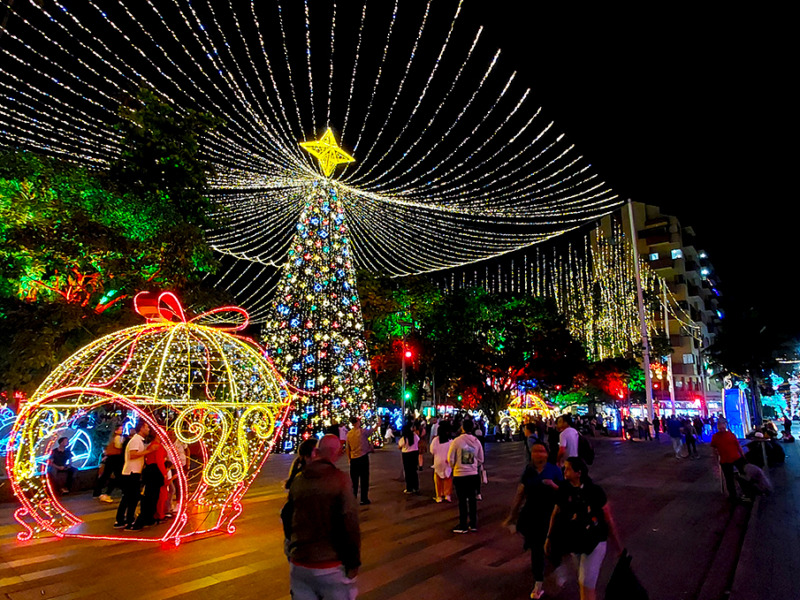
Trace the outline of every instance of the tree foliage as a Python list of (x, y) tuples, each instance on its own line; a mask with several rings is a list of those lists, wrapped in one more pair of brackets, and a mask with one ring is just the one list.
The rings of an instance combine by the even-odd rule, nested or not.
[(570, 386), (575, 375), (585, 364), (585, 351), (570, 335), (563, 320), (549, 301), (534, 297), (491, 294), (480, 288), (461, 290), (445, 295), (424, 278), (391, 279), (359, 274), (359, 289), (377, 392), (385, 397), (399, 398), (399, 381), (402, 358), (402, 334), (405, 326), (407, 347), (412, 351), (412, 358), (406, 361), (407, 388), (411, 387), (418, 405), (421, 398), (418, 386), (437, 390), (437, 401), (458, 404), (456, 398), (461, 397), (463, 406), (480, 406), (491, 417), (507, 406), (514, 388), (520, 382), (536, 379), (542, 386)]
[(107, 170), (87, 168), (52, 157), (14, 149), (0, 153), (0, 332), (6, 342), (0, 350), (0, 387), (31, 392), (47, 372), (77, 348), (97, 336), (130, 323), (130, 311), (119, 310), (122, 302), (142, 290), (169, 289), (178, 291), (189, 305), (201, 299), (205, 307), (227, 298), (201, 284), (202, 277), (217, 267), (203, 230), (213, 224), (207, 190), (208, 165), (200, 158), (198, 140), (219, 122), (211, 115), (190, 112), (181, 115), (145, 88), (122, 108), (118, 128), (124, 134), (120, 159)]

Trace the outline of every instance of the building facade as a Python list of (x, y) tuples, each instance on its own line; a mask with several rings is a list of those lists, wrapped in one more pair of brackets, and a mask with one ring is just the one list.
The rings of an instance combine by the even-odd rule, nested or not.
[[(656, 328), (662, 332), (667, 331), (672, 354), (659, 364), (657, 355), (650, 358), (655, 365), (653, 369), (654, 399), (661, 406), (662, 414), (672, 412), (673, 401), (677, 413), (706, 415), (721, 412), (721, 388), (704, 352), (713, 344), (723, 314), (719, 306), (720, 291), (717, 278), (708, 254), (699, 247), (693, 229), (680, 223), (676, 216), (664, 214), (657, 206), (633, 202), (633, 215), (638, 241), (638, 250), (642, 261), (665, 282), (666, 287), (659, 301), (663, 309), (656, 312)], [(631, 239), (629, 212), (625, 209), (619, 214), (605, 217), (600, 230), (611, 230), (612, 219), (618, 219), (626, 237)]]

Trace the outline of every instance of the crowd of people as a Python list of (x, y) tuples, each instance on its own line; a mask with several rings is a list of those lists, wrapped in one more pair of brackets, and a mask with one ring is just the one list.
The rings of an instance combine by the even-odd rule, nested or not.
[[(112, 492), (118, 488), (122, 491), (113, 528), (135, 531), (160, 524), (172, 518), (179, 491), (176, 481), (178, 475), (176, 469), (187, 470), (190, 453), (188, 446), (179, 441), (172, 432), (169, 440), (176, 450), (180, 463), (177, 467), (168, 459), (166, 447), (145, 421), (140, 420), (131, 435), (126, 435), (121, 424), (115, 423), (105, 450), (95, 483), (93, 496), (103, 503), (113, 503)], [(62, 436), (51, 452), (48, 463), (51, 478), (58, 479), (63, 473), (64, 480), (60, 490), (62, 494), (70, 493), (76, 470), (72, 463), (72, 453), (68, 446), (68, 438)]]
[[(530, 553), (533, 600), (543, 596), (545, 565), (549, 563), (558, 586), (566, 582), (569, 558), (576, 563), (581, 600), (593, 600), (601, 566), (611, 543), (621, 549), (603, 488), (589, 477), (594, 455), (587, 438), (608, 431), (602, 418), (564, 414), (555, 419), (534, 418), (520, 429), (525, 451), (524, 467), (505, 525), (522, 536), (524, 546)], [(356, 576), (361, 563), (358, 506), (370, 504), (370, 456), (375, 436), (386, 432), (363, 427), (360, 418), (352, 417), (349, 428), (336, 426), (320, 439), (312, 438), (301, 443), (285, 484), (289, 499), (281, 514), (286, 539), (285, 548), (290, 563), (293, 598), (357, 597)], [(486, 432), (494, 429), (465, 412), (429, 419), (409, 414), (396, 440), (401, 454), (406, 495), (420, 494), (420, 475), (430, 455), (435, 503), (458, 502), (458, 520), (451, 532), (464, 535), (477, 530), (481, 483), (486, 481), (485, 452)], [(139, 421), (132, 436), (124, 435), (122, 426), (116, 426), (104, 451), (104, 463), (96, 482), (94, 496), (107, 503), (115, 486), (123, 490), (113, 527), (138, 531), (171, 518), (175, 497), (177, 472), (162, 443), (145, 421)], [(770, 482), (760, 467), (773, 460), (771, 446), (791, 436), (791, 420), (785, 418), (783, 435), (767, 420), (743, 447), (723, 418), (704, 419), (675, 415), (659, 418), (622, 419), (627, 439), (657, 440), (663, 432), (671, 438), (676, 457), (698, 457), (697, 444), (708, 441), (720, 466), (720, 474), (731, 500), (746, 502), (770, 489)], [(65, 475), (63, 493), (68, 493), (74, 474), (67, 437), (59, 439), (50, 456), (51, 476)], [(172, 435), (170, 441), (178, 451), (184, 471), (188, 468), (189, 449)], [(349, 458), (349, 477), (335, 466), (341, 455)], [(497, 442), (508, 440), (503, 430), (494, 430)]]
[[(588, 462), (581, 455), (585, 442), (572, 422), (572, 416), (566, 413), (550, 424), (533, 422), (524, 425), (526, 455), (525, 466), (506, 524), (523, 535), (525, 547), (530, 550), (534, 585), (531, 598), (542, 598), (545, 561), (549, 560), (561, 585), (566, 581), (565, 559), (575, 557), (582, 600), (592, 600), (608, 542), (616, 537), (604, 490), (590, 479)], [(370, 430), (362, 428), (358, 418), (351, 419), (351, 429), (342, 437), (329, 432), (316, 444), (301, 445), (286, 482), (289, 495), (281, 515), (286, 539), (285, 549), (290, 562), (291, 587), (293, 598), (356, 598), (357, 592), (355, 580), (360, 564), (360, 538), (356, 501), (361, 493), (361, 505), (368, 503), (368, 462), (363, 461), (364, 453), (368, 458)], [(481, 481), (483, 477), (485, 424), (466, 415), (453, 415), (439, 419), (407, 418), (397, 439), (402, 458), (406, 494), (419, 494), (419, 473), (423, 468), (424, 446), (432, 457), (435, 502), (451, 502), (454, 490), (458, 503), (458, 521), (452, 533), (464, 535), (477, 530)], [(342, 454), (350, 459), (350, 479), (334, 465)]]

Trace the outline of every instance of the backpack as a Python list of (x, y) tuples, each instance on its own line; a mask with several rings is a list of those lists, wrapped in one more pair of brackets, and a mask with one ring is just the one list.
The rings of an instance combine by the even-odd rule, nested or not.
[(588, 439), (584, 435), (578, 434), (578, 456), (588, 465), (592, 465), (595, 457), (594, 449)]

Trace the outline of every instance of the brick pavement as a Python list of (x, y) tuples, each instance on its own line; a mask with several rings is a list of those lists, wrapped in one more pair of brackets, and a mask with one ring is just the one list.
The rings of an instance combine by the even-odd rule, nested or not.
[[(21, 544), (14, 539), (18, 529), (11, 516), (16, 505), (0, 504), (0, 597), (16, 600), (32, 598), (101, 598), (108, 600), (142, 597), (151, 600), (174, 598), (232, 598), (268, 600), (288, 598), (288, 568), (282, 552), (282, 534), (278, 517), (285, 495), (280, 486), (292, 457), (273, 455), (244, 501), (244, 510), (235, 535), (223, 534), (183, 543), (178, 549), (138, 543), (45, 538)], [(359, 578), (360, 598), (368, 600), (422, 597), (449, 600), (468, 596), (471, 600), (528, 598), (531, 585), (528, 555), (522, 552), (521, 539), (499, 526), (508, 510), (523, 463), (522, 444), (488, 444), (487, 459), (490, 482), (479, 505), (479, 532), (458, 536), (449, 532), (456, 523), (457, 507), (431, 501), (433, 483), (429, 467), (421, 477), (423, 494), (409, 498), (402, 494), (400, 455), (395, 446), (378, 451), (372, 458), (372, 505), (361, 508), (364, 565)], [(731, 516), (711, 465), (709, 448), (701, 446), (702, 461), (678, 461), (672, 458), (668, 441), (632, 443), (603, 439), (596, 441), (597, 459), (591, 473), (606, 490), (622, 539), (634, 557), (634, 567), (654, 600), (696, 599)], [(95, 504), (85, 492), (68, 500), (82, 506), (92, 527), (111, 530), (114, 506)], [(548, 598), (577, 598), (577, 587), (573, 582), (558, 595), (547, 580)], [(614, 565), (608, 558), (601, 575), (600, 593)]]

